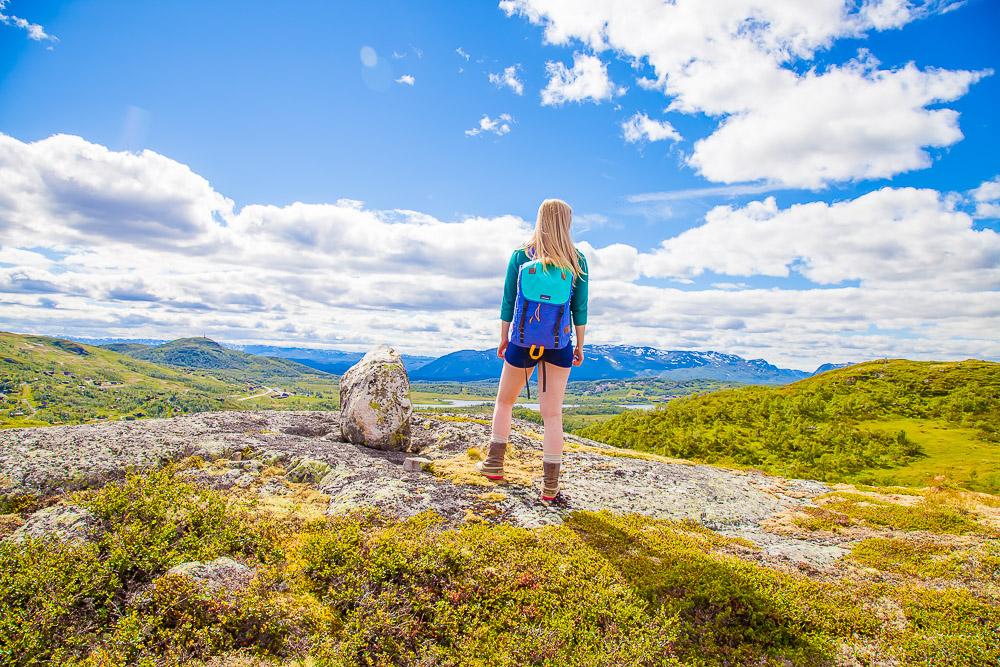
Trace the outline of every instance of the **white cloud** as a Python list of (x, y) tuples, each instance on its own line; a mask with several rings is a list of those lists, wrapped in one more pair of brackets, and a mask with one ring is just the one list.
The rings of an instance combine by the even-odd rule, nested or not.
[(410, 86), (414, 86), (415, 82), (415, 77), (408, 74), (404, 74), (395, 80), (397, 83)]
[(9, 0), (0, 0), (0, 23), (27, 31), (28, 38), (37, 41), (48, 41), (55, 42), (59, 40), (56, 37), (47, 33), (42, 25), (32, 23), (23, 18), (5, 13)]
[(465, 136), (476, 136), (486, 133), (502, 136), (508, 134), (511, 130), (511, 126), (513, 119), (510, 114), (502, 113), (495, 119), (485, 114), (481, 118), (477, 127), (465, 130)]
[[(0, 135), (0, 329), (67, 335), (159, 338), (203, 333), (227, 341), (336, 346), (355, 350), (386, 341), (408, 352), (438, 354), (466, 347), (484, 348), (494, 343), (503, 272), (510, 250), (528, 237), (532, 225), (516, 216), (464, 217), (450, 222), (411, 210), (374, 210), (357, 200), (342, 198), (331, 204), (236, 205), (188, 167), (153, 152), (123, 153), (62, 134), (29, 144)], [(885, 356), (920, 358), (1000, 357), (999, 247), (996, 232), (975, 229), (955, 197), (928, 190), (887, 188), (849, 201), (778, 208), (772, 200), (712, 210), (702, 225), (646, 251), (621, 242), (600, 248), (580, 241), (591, 271), (589, 341), (654, 345), (670, 349), (716, 349), (797, 367)], [(770, 289), (755, 289), (749, 276), (804, 276)], [(700, 288), (696, 277), (708, 270), (716, 287)], [(665, 277), (685, 284), (683, 289), (661, 286)]]
[(561, 62), (546, 62), (546, 68), (549, 78), (547, 85), (541, 92), (542, 105), (559, 105), (569, 102), (581, 102), (590, 100), (596, 103), (609, 100), (613, 97), (624, 93), (624, 89), (616, 86), (609, 78), (606, 65), (596, 56), (575, 52), (573, 65), (571, 69)]
[(975, 218), (1000, 218), (1000, 174), (991, 180), (984, 182), (979, 186), (970, 192), (971, 197), (975, 205)]
[(718, 120), (717, 131), (696, 144), (689, 163), (710, 180), (724, 182), (771, 180), (795, 187), (819, 188), (834, 182), (887, 176), (927, 166), (931, 160), (925, 148), (948, 146), (962, 139), (956, 111), (927, 106), (959, 98), (985, 73), (923, 69), (911, 64), (895, 70), (880, 70), (872, 57), (864, 54), (856, 61), (822, 70), (806, 66), (820, 50), (828, 49), (837, 39), (862, 37), (872, 30), (894, 29), (932, 13), (950, 11), (955, 3), (876, 0), (859, 3), (842, 0), (730, 0), (726, 2), (641, 0), (503, 0), (499, 6), (509, 15), (518, 14), (543, 27), (546, 42), (563, 46), (579, 41), (597, 54), (610, 50), (650, 67), (655, 76), (637, 79), (641, 88), (661, 90), (670, 100), (669, 111), (707, 115)]
[(470, 54), (465, 51), (461, 46), (456, 49), (456, 53), (467, 61), (469, 61), (471, 57)]
[(625, 140), (630, 143), (646, 141), (652, 142), (665, 140), (679, 141), (683, 138), (668, 121), (658, 121), (650, 118), (644, 113), (639, 112), (621, 123)]
[(922, 289), (937, 291), (975, 291), (1000, 289), (1000, 234), (988, 229), (975, 230), (971, 216), (956, 209), (954, 200), (932, 189), (885, 188), (851, 200), (835, 203), (815, 202), (779, 209), (773, 197), (738, 208), (719, 206), (708, 212), (705, 223), (664, 241), (659, 249), (638, 259), (644, 275), (659, 277), (693, 277), (707, 271), (730, 276), (763, 276), (786, 277), (796, 272), (818, 285), (832, 285), (857, 280), (864, 287)]
[(821, 188), (832, 182), (891, 177), (895, 174), (931, 166), (931, 157), (924, 147), (946, 147), (962, 139), (957, 112), (949, 109), (926, 109), (926, 105), (958, 99), (983, 75), (968, 71), (920, 70), (911, 64), (896, 70), (879, 70), (864, 62), (854, 61), (846, 65), (790, 79), (744, 111), (729, 116), (712, 135), (696, 143), (689, 163), (709, 180), (726, 183), (763, 179), (794, 187)]
[(518, 73), (520, 69), (520, 64), (505, 67), (502, 73), (490, 73), (488, 77), (490, 82), (494, 85), (499, 88), (505, 87), (509, 88), (518, 95), (522, 95), (524, 90), (523, 82), (518, 77)]
[(782, 186), (768, 183), (760, 184), (747, 184), (690, 188), (668, 191), (639, 193), (626, 196), (626, 200), (631, 203), (638, 203), (694, 199), (712, 197), (727, 197), (750, 194), (758, 194), (782, 189)]

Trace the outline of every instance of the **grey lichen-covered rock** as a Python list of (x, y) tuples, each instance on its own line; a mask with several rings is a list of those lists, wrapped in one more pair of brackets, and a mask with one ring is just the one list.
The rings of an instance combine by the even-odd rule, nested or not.
[(407, 457), (403, 463), (403, 470), (409, 472), (420, 472), (426, 464), (432, 463), (431, 459), (424, 457)]
[(255, 571), (251, 568), (227, 557), (220, 557), (204, 563), (196, 561), (182, 563), (169, 569), (167, 575), (178, 575), (188, 577), (212, 590), (237, 590), (245, 588), (253, 578)]
[(382, 450), (401, 451), (411, 451), (410, 424), (412, 406), (409, 396), (409, 380), (400, 356), (392, 347), (381, 346), (369, 352), (342, 376), (340, 382), (341, 424), (343, 440)]
[[(329, 467), (318, 481), (305, 482), (329, 497), (328, 514), (373, 507), (392, 516), (408, 517), (430, 509), (456, 525), (471, 516), (529, 527), (558, 523), (575, 510), (634, 512), (658, 518), (694, 520), (723, 534), (744, 537), (758, 544), (761, 561), (826, 567), (851, 546), (810, 532), (787, 534), (775, 527), (783, 515), (814, 503), (811, 499), (832, 489), (823, 483), (774, 477), (757, 472), (678, 462), (613, 448), (567, 433), (562, 480), (565, 502), (547, 507), (538, 502), (538, 479), (541, 474), (541, 425), (515, 419), (511, 440), (510, 480), (501, 484), (488, 483), (475, 473), (472, 447), (489, 443), (490, 421), (466, 415), (413, 414), (410, 448), (432, 462), (417, 473), (404, 470), (407, 453), (375, 449), (337, 439), (340, 415), (335, 412), (249, 411), (189, 415), (176, 418), (57, 427), (0, 430), (0, 496), (50, 496), (67, 489), (98, 486), (123, 477), (129, 469), (143, 470), (188, 456), (220, 451), (204, 443), (225, 443), (225, 450), (241, 453), (241, 460), (226, 459), (193, 472), (181, 471), (180, 476), (202, 486), (246, 486), (244, 493), (267, 497), (293, 497), (304, 490), (289, 487), (287, 473), (309, 460)], [(301, 470), (314, 479), (323, 468), (309, 464)]]
[(331, 470), (331, 466), (325, 462), (309, 458), (305, 458), (298, 461), (298, 463), (287, 473), (286, 477), (293, 482), (314, 484), (320, 481)]
[(28, 518), (27, 522), (12, 533), (9, 540), (19, 542), (31, 538), (52, 538), (65, 541), (84, 541), (96, 538), (101, 533), (101, 523), (89, 510), (75, 505), (55, 505), (37, 511)]

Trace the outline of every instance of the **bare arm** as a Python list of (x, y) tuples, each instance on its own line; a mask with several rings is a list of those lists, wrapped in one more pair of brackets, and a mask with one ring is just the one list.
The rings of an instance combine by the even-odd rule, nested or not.
[(500, 340), (497, 351), (498, 357), (503, 358), (506, 347), (507, 348), (511, 322), (507, 321), (501, 320), (501, 327)]
[(576, 342), (573, 356), (574, 358), (573, 362), (574, 366), (579, 366), (583, 363), (584, 357), (583, 347), (584, 343), (586, 325), (575, 325)]

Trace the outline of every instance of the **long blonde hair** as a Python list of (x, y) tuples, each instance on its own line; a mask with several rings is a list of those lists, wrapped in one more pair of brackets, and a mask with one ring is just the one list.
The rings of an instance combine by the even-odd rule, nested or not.
[(532, 250), (533, 258), (541, 260), (544, 266), (551, 264), (570, 270), (576, 279), (584, 274), (578, 253), (573, 243), (571, 234), (572, 208), (565, 202), (558, 199), (546, 199), (539, 205), (535, 229), (532, 235), (523, 247)]

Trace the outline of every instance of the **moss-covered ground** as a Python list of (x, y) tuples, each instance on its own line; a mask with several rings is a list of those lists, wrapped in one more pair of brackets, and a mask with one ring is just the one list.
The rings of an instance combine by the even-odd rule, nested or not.
[[(843, 489), (822, 500), (824, 509), (873, 534), (856, 544), (840, 568), (819, 578), (759, 565), (757, 549), (745, 541), (723, 537), (697, 524), (590, 512), (574, 512), (563, 525), (531, 529), (475, 522), (450, 527), (432, 513), (397, 521), (369, 511), (327, 518), (315, 510), (324, 502), (303, 491), (299, 503), (274, 504), (193, 486), (169, 468), (59, 499), (86, 507), (100, 519), (104, 532), (92, 542), (0, 541), (0, 663), (16, 665), (138, 665), (211, 664), (414, 665), (792, 665), (871, 664), (997, 665), (1000, 618), (994, 521), (997, 497), (942, 488), (904, 497), (885, 489)], [(256, 574), (248, 588), (211, 590), (166, 570), (186, 560), (207, 561), (225, 554), (255, 568)]]

